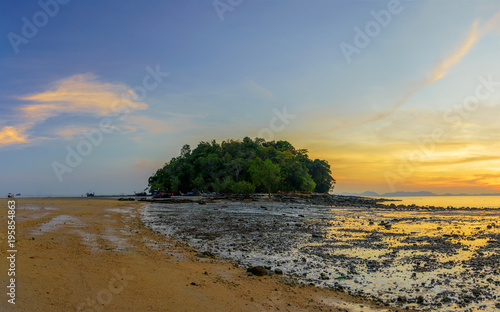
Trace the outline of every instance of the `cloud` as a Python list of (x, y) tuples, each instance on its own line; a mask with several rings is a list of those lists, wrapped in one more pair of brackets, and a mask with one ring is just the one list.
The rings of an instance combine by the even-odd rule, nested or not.
[(249, 88), (259, 94), (267, 98), (273, 98), (274, 96), (274, 94), (269, 90), (260, 85), (256, 82), (254, 80), (250, 80), (248, 84)]
[(132, 156), (131, 155), (132, 162), (133, 160), (133, 165), (135, 168), (142, 169), (146, 168), (147, 166), (150, 162), (148, 159), (144, 158), (139, 158)]
[[(127, 115), (128, 119), (131, 112), (148, 108), (147, 104), (137, 101), (137, 97), (130, 88), (123, 84), (106, 83), (99, 81), (94, 74), (79, 74), (61, 80), (55, 83), (52, 89), (43, 92), (20, 97), (19, 99), (30, 103), (19, 107), (13, 117), (15, 124), (3, 126), (0, 130), (0, 146), (33, 142), (41, 138), (40, 136), (31, 137), (28, 133), (36, 125), (44, 123), (47, 119), (64, 114), (75, 116), (99, 116), (97, 117)], [(61, 136), (66, 139), (71, 138), (82, 127), (75, 126), (57, 130), (53, 134)]]
[(0, 131), (0, 146), (3, 145), (7, 145), (19, 143), (26, 143), (29, 141), (26, 135), (23, 133), (21, 133), (25, 131), (21, 130), (21, 131), (12, 126), (4, 126)]
[[(383, 121), (354, 128), (346, 128), (321, 136), (311, 136), (299, 131), (295, 133), (286, 132), (288, 138), (293, 141), (295, 146), (301, 146), (308, 149), (312, 158), (322, 158), (328, 160), (339, 186), (370, 190), (378, 188), (384, 192), (391, 190), (386, 181), (385, 173), (389, 172), (392, 176), (405, 178), (398, 185), (398, 189), (426, 190), (430, 188), (448, 188), (446, 192), (452, 191), (452, 185), (483, 187), (485, 191), (500, 184), (500, 126), (495, 121), (500, 111), (500, 103), (495, 106), (481, 106), (472, 114), (458, 124), (454, 121), (445, 121), (446, 112), (433, 109), (413, 108), (402, 108)], [(472, 192), (472, 189), (463, 189), (464, 192)], [(437, 132), (439, 139), (435, 140)], [(469, 181), (477, 180), (475, 184)]]
[[(434, 83), (438, 80), (443, 78), (448, 74), (449, 70), (460, 62), (472, 49), (481, 37), (494, 29), (500, 30), (500, 11), (492, 19), (487, 22), (483, 28), (479, 28), (479, 21), (474, 21), (468, 34), (458, 47), (443, 60), (438, 63), (435, 67), (431, 69), (431, 73), (429, 78), (423, 81), (418, 83), (399, 100), (388, 109), (380, 111), (376, 113), (354, 116), (346, 118), (326, 130), (314, 134), (323, 134), (341, 129), (355, 127), (383, 119), (391, 115), (402, 106), (417, 92), (423, 88)], [(317, 124), (317, 120), (313, 120), (310, 124)]]
[(142, 116), (130, 116), (126, 119), (130, 125), (128, 126), (130, 130), (145, 129), (151, 132), (156, 133), (160, 133), (171, 132), (177, 130), (177, 127), (162, 120), (153, 119), (148, 117)]
[(92, 74), (81, 74), (69, 77), (58, 82), (53, 90), (48, 91), (32, 95), (21, 97), (22, 100), (35, 102), (35, 104), (25, 105), (20, 109), (28, 118), (45, 120), (47, 118), (65, 113), (86, 114), (103, 116), (112, 115), (118, 115), (122, 111), (126, 109), (131, 110), (140, 110), (148, 108), (147, 104), (133, 101), (138, 98), (127, 85), (104, 83), (98, 81), (96, 76)]
[(467, 36), (456, 50), (452, 53), (445, 59), (435, 66), (431, 72), (431, 76), (426, 82), (426, 84), (430, 84), (442, 78), (447, 74), (449, 70), (463, 59), (475, 45), (480, 37), (486, 32), (478, 30), (478, 21), (475, 21), (472, 26), (472, 28), (469, 32)]

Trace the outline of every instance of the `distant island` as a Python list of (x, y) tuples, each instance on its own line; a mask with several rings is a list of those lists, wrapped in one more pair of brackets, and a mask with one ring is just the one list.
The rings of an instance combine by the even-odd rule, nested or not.
[(306, 149), (297, 149), (287, 141), (266, 141), (261, 138), (252, 139), (246, 136), (242, 141), (236, 140), (227, 140), (219, 144), (214, 139), (210, 142), (200, 142), (193, 151), (187, 144), (182, 147), (179, 157), (174, 157), (148, 179), (148, 191), (163, 190), (176, 194), (180, 192), (206, 193), (211, 192), (250, 194), (257, 192), (263, 192), (271, 194), (273, 192), (306, 192), (327, 193), (332, 191), (336, 180), (332, 177), (330, 166), (326, 160), (315, 159), (311, 160)]
[(471, 194), (462, 193), (460, 194), (453, 194), (449, 193), (443, 194), (437, 194), (430, 192), (426, 191), (410, 192), (402, 191), (379, 194), (375, 192), (367, 191), (361, 193), (355, 193), (343, 192), (338, 195), (354, 196), (377, 197), (407, 197), (430, 196), (500, 196), (500, 193), (493, 193)]

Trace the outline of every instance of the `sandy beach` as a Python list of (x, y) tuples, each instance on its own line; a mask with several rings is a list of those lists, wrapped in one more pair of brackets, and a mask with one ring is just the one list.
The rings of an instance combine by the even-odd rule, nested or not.
[[(341, 293), (310, 286), (297, 285), (280, 275), (257, 277), (225, 260), (197, 257), (196, 250), (158, 234), (147, 228), (140, 221), (139, 214), (144, 204), (137, 202), (121, 202), (114, 199), (82, 198), (16, 198), (16, 296), (15, 305), (9, 303), (7, 294), (3, 295), (0, 305), (1, 311), (242, 311), (400, 311), (395, 308), (390, 308)], [(7, 199), (3, 199), (1, 204), (4, 208), (0, 221), (0, 236), (4, 250), (1, 265), (3, 273), (0, 277), (1, 285), (8, 286), (7, 231)]]

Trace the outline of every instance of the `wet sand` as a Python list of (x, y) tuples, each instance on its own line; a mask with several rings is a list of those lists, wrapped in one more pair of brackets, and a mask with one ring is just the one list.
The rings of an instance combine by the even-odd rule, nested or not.
[[(284, 277), (277, 275), (259, 277), (248, 274), (244, 268), (240, 268), (225, 260), (196, 257), (197, 250), (158, 234), (142, 225), (139, 214), (144, 204), (136, 202), (120, 202), (115, 199), (81, 198), (44, 198), (40, 199), (16, 198), (16, 234), (16, 305), (8, 303), (9, 298), (5, 293), (0, 301), (0, 311), (263, 311), (400, 311), (341, 293), (311, 286), (296, 285)], [(1, 285), (8, 286), (7, 233), (7, 199), (1, 199), (2, 212), (0, 219), (0, 236), (3, 246), (0, 277)]]

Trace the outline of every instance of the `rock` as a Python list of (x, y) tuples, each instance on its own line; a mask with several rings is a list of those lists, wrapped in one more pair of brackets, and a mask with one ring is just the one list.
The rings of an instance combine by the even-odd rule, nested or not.
[(135, 199), (133, 198), (119, 198), (118, 201), (135, 201)]
[(267, 270), (264, 267), (260, 266), (255, 266), (257, 267), (252, 267), (247, 269), (247, 272), (252, 273), (254, 275), (259, 276), (263, 276), (267, 274)]
[(277, 268), (277, 269), (274, 270), (275, 274), (279, 275), (283, 275), (283, 270)]
[(194, 255), (198, 257), (204, 258), (208, 257), (209, 258), (215, 258), (215, 254), (211, 253), (213, 252), (208, 251), (204, 251), (204, 252)]

